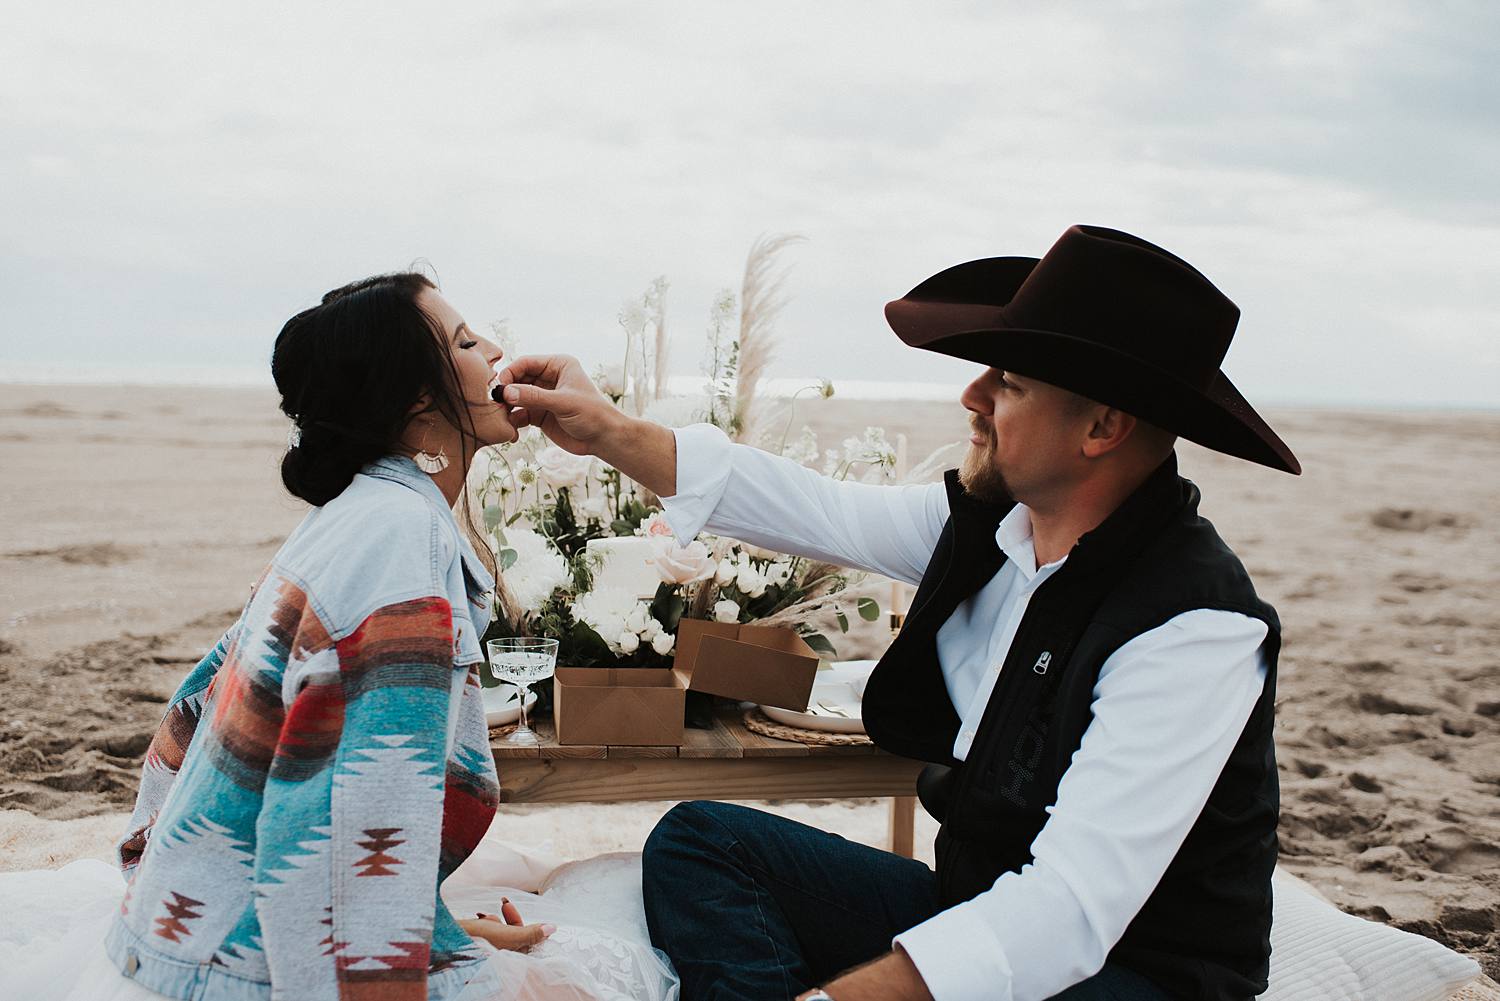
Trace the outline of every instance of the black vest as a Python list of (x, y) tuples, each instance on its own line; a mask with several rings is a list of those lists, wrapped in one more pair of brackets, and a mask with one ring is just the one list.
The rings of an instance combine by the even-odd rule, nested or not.
[(1274, 608), (1259, 600), (1241, 563), (1198, 511), (1199, 490), (1177, 474), (1175, 455), (1154, 472), (1109, 518), (1078, 541), (1064, 565), (1037, 589), (1027, 606), (965, 763), (951, 757), (960, 719), (948, 695), (937, 658), (936, 633), (957, 607), (987, 583), (1005, 562), (995, 540), (995, 528), (1014, 503), (987, 506), (965, 493), (951, 470), (946, 477), (951, 512), (901, 631), (870, 678), (863, 700), (863, 718), (872, 740), (889, 752), (936, 763), (923, 774), (919, 789), (924, 806), (942, 823), (937, 842), (939, 895), (945, 907), (967, 900), (1031, 861), (1030, 845), (1046, 821), (1061, 779), (1091, 719), (1092, 693), (1101, 665), (1120, 645), (1186, 611), (1203, 608), (1237, 611), (1268, 624), (1266, 684), (1202, 812), (1170, 866), (1109, 957), (1183, 999), (1248, 999), (1265, 991), (1270, 949), (1271, 875), (1276, 862), (1279, 791), (1272, 738), (1275, 677), (1281, 630)]

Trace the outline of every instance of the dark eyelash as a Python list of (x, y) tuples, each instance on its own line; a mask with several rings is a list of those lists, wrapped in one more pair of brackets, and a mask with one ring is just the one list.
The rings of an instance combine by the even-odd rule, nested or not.
[(465, 342), (459, 345), (461, 349), (466, 349), (474, 347), (477, 343), (477, 341), (471, 341)]

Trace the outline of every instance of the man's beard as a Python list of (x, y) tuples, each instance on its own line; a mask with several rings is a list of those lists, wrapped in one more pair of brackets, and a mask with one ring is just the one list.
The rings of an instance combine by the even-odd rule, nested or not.
[(993, 430), (971, 421), (971, 428), (984, 439), (980, 445), (971, 443), (962, 461), (958, 473), (960, 483), (968, 494), (983, 502), (998, 503), (1011, 500), (1012, 496), (1002, 474), (994, 465), (994, 449)]

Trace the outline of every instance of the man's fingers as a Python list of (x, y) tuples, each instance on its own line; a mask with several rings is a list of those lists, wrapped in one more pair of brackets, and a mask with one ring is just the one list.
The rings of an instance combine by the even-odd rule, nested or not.
[(529, 355), (512, 360), (500, 373), (500, 382), (502, 386), (517, 383), (525, 383), (541, 385), (547, 388), (555, 387), (569, 366), (578, 366), (577, 360), (567, 355)]
[(544, 411), (552, 409), (551, 404), (557, 395), (556, 391), (529, 384), (512, 384), (504, 387), (503, 392), (505, 402), (512, 407), (521, 407), (529, 410)]
[(501, 385), (508, 385), (518, 382), (534, 382), (547, 370), (548, 358), (544, 356), (522, 356), (511, 361), (499, 372), (499, 378)]

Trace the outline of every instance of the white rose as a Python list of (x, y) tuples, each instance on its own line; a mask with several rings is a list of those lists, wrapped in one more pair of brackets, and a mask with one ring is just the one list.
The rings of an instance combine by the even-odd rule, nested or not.
[(774, 564), (770, 569), (770, 580), (776, 584), (785, 584), (789, 579), (792, 572), (792, 567), (790, 563), (782, 562)]
[(715, 621), (729, 623), (737, 622), (740, 612), (740, 606), (732, 600), (724, 599), (716, 602), (713, 607), (713, 616)]
[(654, 641), (663, 631), (662, 625), (653, 617), (648, 617), (644, 628), (640, 633), (643, 640), (650, 641)]
[(764, 593), (767, 587), (767, 581), (756, 569), (747, 565), (739, 570), (735, 583), (740, 590), (750, 597), (758, 597)]
[(646, 562), (654, 567), (665, 583), (682, 585), (704, 580), (714, 574), (715, 566), (713, 559), (706, 545), (699, 541), (692, 542), (687, 546), (678, 546), (673, 536), (652, 535), (648, 537), (651, 547), (651, 555), (646, 558)]
[(640, 642), (639, 636), (634, 632), (627, 628), (621, 632), (618, 638), (617, 643), (621, 653), (628, 655), (634, 652), (639, 648)]
[(733, 580), (738, 572), (738, 568), (732, 559), (726, 558), (719, 563), (714, 578), (715, 583), (721, 586), (728, 584)]
[(675, 644), (675, 636), (669, 632), (661, 631), (654, 636), (650, 641), (653, 650), (658, 654), (664, 656), (672, 651)]
[(624, 630), (637, 634), (643, 632), (647, 627), (647, 621), (650, 617), (647, 606), (643, 603), (637, 603), (625, 618), (624, 625)]
[(582, 486), (588, 475), (593, 460), (591, 456), (573, 454), (555, 446), (548, 446), (537, 453), (537, 461), (538, 473), (545, 482), (557, 488)]

